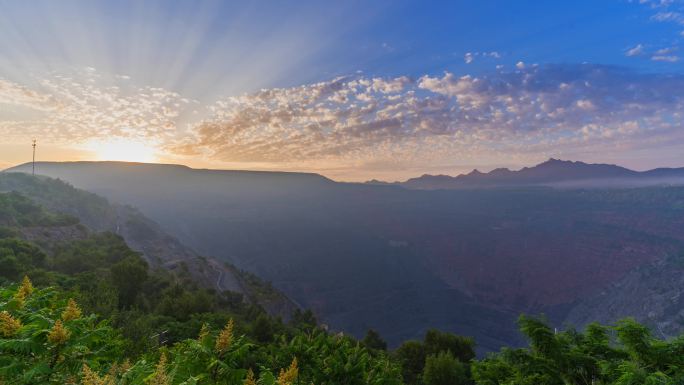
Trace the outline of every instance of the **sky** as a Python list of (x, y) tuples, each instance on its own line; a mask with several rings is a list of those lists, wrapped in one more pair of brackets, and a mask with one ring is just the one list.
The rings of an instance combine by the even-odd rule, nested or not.
[(555, 158), (619, 164), (635, 169), (684, 166), (684, 0), (502, 1), (478, 0), (458, 1), (189, 1), (8, 1), (0, 0), (0, 169), (31, 160), (31, 139), (38, 139), (37, 160), (112, 160), (179, 163), (193, 167), (317, 172), (337, 180), (402, 180), (427, 173), (457, 175), (475, 168), (484, 171), (499, 167), (519, 168)]

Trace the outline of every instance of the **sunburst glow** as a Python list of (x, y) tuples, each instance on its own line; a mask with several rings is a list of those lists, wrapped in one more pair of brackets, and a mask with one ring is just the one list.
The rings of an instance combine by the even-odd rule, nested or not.
[[(39, 160), (112, 160), (179, 163), (195, 167), (317, 172), (344, 181), (403, 180), (426, 173), (450, 175), (502, 167), (518, 168), (554, 157), (602, 163), (611, 162), (642, 170), (680, 164), (684, 130), (680, 121), (684, 110), (684, 0), (537, 2), (504, 2), (494, 10), (478, 1), (400, 1), (363, 1), (325, 2), (308, 0), (271, 2), (130, 0), (110, 1), (0, 1), (0, 169), (32, 160), (31, 141), (37, 139)], [(564, 25), (576, 25), (577, 31), (559, 33)], [(610, 31), (599, 44), (594, 40)], [(566, 50), (569, 37), (574, 48)]]
[(120, 139), (112, 139), (114, 140), (94, 141), (90, 141), (83, 146), (85, 150), (93, 154), (95, 159), (101, 161), (115, 161), (138, 162), (154, 162), (158, 160), (155, 148), (153, 144), (149, 144), (138, 140)]

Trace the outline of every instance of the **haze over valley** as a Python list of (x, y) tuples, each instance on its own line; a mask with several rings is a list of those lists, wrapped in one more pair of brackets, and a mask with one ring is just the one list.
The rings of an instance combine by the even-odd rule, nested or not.
[[(583, 328), (587, 312), (601, 311), (587, 305), (590, 299), (621, 283), (637, 270), (665, 263), (673, 269), (684, 250), (681, 231), (684, 221), (684, 169), (665, 169), (639, 173), (616, 166), (553, 160), (520, 171), (477, 174), (447, 179), (452, 185), (416, 184), (426, 176), (395, 185), (339, 183), (316, 174), (197, 170), (181, 166), (108, 162), (36, 163), (37, 174), (58, 178), (121, 203), (135, 206), (200, 254), (214, 256), (263, 277), (305, 309), (310, 308), (334, 330), (347, 331), (360, 337), (370, 328), (378, 330), (393, 345), (420, 336), (431, 326), (475, 337), (483, 350), (497, 350), (501, 345), (521, 343), (513, 325), (519, 313), (546, 314), (559, 327), (567, 322)], [(604, 316), (609, 323), (628, 315), (660, 328), (667, 336), (681, 333), (680, 311), (670, 313), (677, 299), (667, 299), (667, 303), (617, 308), (614, 314)], [(30, 163), (8, 171), (30, 171)]]
[(684, 0), (591, 0), (530, 2), (491, 0), (252, 1), (218, 0), (0, 0), (0, 385), (683, 385), (684, 375)]

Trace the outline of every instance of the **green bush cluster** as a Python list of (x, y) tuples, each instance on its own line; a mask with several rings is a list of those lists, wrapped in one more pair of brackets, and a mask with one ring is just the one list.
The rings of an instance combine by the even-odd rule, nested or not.
[[(684, 336), (667, 341), (654, 338), (646, 327), (628, 318), (613, 326), (589, 325), (584, 333), (573, 330), (555, 332), (540, 318), (520, 316), (520, 331), (530, 340), (527, 348), (506, 348), (481, 360), (476, 359), (473, 352), (474, 342), (470, 339), (433, 330), (427, 332), (423, 341), (408, 341), (391, 353), (366, 347), (364, 343), (340, 334), (332, 335), (319, 328), (304, 324), (270, 328), (269, 342), (260, 342), (253, 332), (258, 321), (239, 324), (230, 319), (221, 327), (212, 327), (209, 322), (189, 322), (184, 324), (194, 336), (174, 342), (160, 341), (153, 347), (135, 354), (127, 353), (127, 339), (121, 329), (99, 316), (85, 313), (67, 293), (55, 288), (35, 288), (27, 278), (22, 283), (0, 286), (0, 381), (4, 384), (68, 384), (101, 385), (145, 384), (164, 385), (215, 384), (263, 385), (356, 384), (389, 385), (412, 384), (441, 385), (675, 385), (684, 383)], [(263, 314), (262, 321), (271, 322)], [(160, 338), (158, 334), (144, 337)]]
[(675, 385), (684, 384), (684, 336), (665, 341), (653, 337), (648, 328), (631, 319), (625, 319), (610, 327), (594, 324), (589, 325), (583, 333), (573, 330), (557, 332), (549, 327), (542, 319), (522, 315), (519, 320), (520, 330), (529, 340), (529, 347), (517, 349), (505, 348), (500, 352), (473, 364), (472, 370), (475, 383), (483, 385), (566, 385), (570, 384), (587, 385)]
[(79, 222), (77, 218), (65, 214), (53, 213), (46, 210), (41, 206), (36, 204), (30, 199), (17, 192), (0, 193), (0, 226), (5, 227), (17, 226), (22, 227), (29, 227), (36, 226), (49, 227), (74, 225)]
[(11, 285), (0, 289), (0, 379), (6, 384), (154, 384), (158, 385), (185, 384), (257, 384), (268, 385), (331, 384), (351, 384), (398, 385), (402, 383), (400, 367), (385, 354), (373, 354), (353, 339), (340, 335), (330, 335), (319, 329), (279, 334), (269, 344), (259, 344), (231, 320), (223, 327), (215, 329), (205, 323), (194, 331), (195, 337), (184, 339), (172, 344), (164, 344), (137, 355), (127, 357), (125, 350), (125, 337), (107, 321), (93, 315), (84, 315), (75, 301), (66, 299), (65, 295), (54, 288), (25, 290), (26, 280), (23, 285)]

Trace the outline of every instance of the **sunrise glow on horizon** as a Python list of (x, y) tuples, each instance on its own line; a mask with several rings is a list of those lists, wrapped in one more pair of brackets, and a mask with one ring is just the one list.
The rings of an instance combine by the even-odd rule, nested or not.
[(134, 141), (122, 139), (115, 139), (113, 140), (106, 140), (86, 142), (83, 146), (84, 150), (93, 154), (93, 160), (100, 161), (119, 161), (132, 162), (151, 163), (159, 160), (155, 154), (156, 150), (155, 145), (150, 145), (140, 141)]
[(30, 160), (30, 140), (39, 138), (39, 160), (104, 160), (178, 163), (197, 167), (316, 172), (340, 180), (402, 180), (427, 173), (453, 175), (473, 169), (514, 168), (539, 162), (550, 157), (617, 164), (636, 169), (683, 165), (684, 63), (680, 59), (684, 30), (684, 5), (678, 1), (617, 1), (538, 4), (495, 4), (488, 1), (440, 2), (391, 1), (328, 3), (310, 1), (291, 3), (256, 2), (249, 5), (217, 1), (144, 2), (70, 1), (0, 2), (0, 169)]

